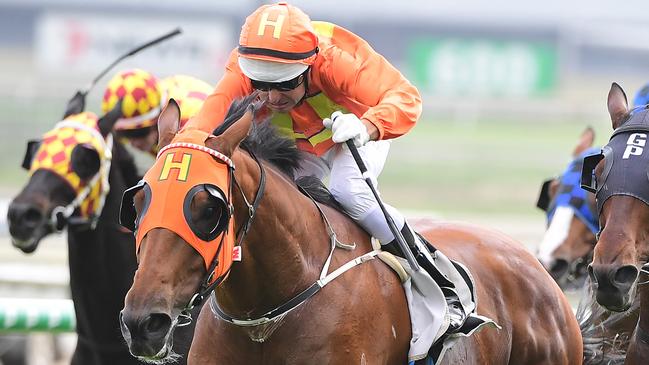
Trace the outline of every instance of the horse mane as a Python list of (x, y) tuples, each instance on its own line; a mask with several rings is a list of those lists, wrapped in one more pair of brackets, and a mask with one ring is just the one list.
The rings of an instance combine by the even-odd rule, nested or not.
[[(303, 157), (303, 153), (297, 147), (294, 141), (279, 134), (276, 129), (270, 122), (270, 117), (259, 122), (255, 121), (248, 136), (242, 141), (241, 146), (244, 150), (267, 161), (290, 178), (307, 195), (319, 202), (330, 206), (344, 213), (345, 212), (340, 204), (333, 196), (319, 178), (312, 176), (303, 176), (295, 180), (295, 174)], [(214, 130), (213, 135), (220, 135), (244, 115), (253, 102), (257, 95), (253, 94), (241, 99), (233, 101), (223, 122)]]
[(589, 278), (584, 286), (584, 290), (576, 312), (576, 316), (582, 333), (583, 341), (584, 365), (605, 364), (609, 365), (624, 364), (626, 356), (626, 352), (630, 344), (632, 332), (622, 332), (617, 334), (612, 338), (606, 334), (607, 328), (612, 328), (616, 327), (617, 322), (621, 321), (628, 316), (630, 312), (639, 310), (640, 301), (637, 298), (629, 309), (625, 312), (618, 313), (607, 310), (596, 302), (592, 283)]
[[(270, 118), (267, 118), (262, 121), (253, 121), (250, 133), (242, 142), (240, 146), (249, 153), (259, 157), (269, 162), (274, 166), (293, 180), (297, 169), (302, 158), (302, 152), (296, 148), (295, 142), (279, 134), (270, 122)], [(253, 94), (244, 98), (233, 101), (224, 120), (225, 121), (214, 130), (213, 135), (220, 135), (244, 115), (250, 106), (254, 106), (252, 102), (256, 99), (257, 95)]]

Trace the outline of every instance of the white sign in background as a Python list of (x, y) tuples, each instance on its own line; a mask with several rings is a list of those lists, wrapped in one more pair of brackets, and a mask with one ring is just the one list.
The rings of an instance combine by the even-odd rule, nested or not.
[(122, 67), (134, 64), (162, 77), (174, 74), (186, 74), (212, 81), (218, 80), (223, 71), (224, 65), (230, 52), (237, 42), (237, 34), (228, 21), (215, 19), (209, 21), (189, 21), (180, 17), (176, 18), (124, 17), (78, 13), (56, 13), (45, 13), (36, 23), (35, 41), (36, 49), (36, 65), (40, 71), (64, 76), (72, 74), (94, 76), (119, 57), (140, 45), (171, 31), (178, 27), (182, 28), (183, 33), (139, 53), (115, 68), (114, 72)]

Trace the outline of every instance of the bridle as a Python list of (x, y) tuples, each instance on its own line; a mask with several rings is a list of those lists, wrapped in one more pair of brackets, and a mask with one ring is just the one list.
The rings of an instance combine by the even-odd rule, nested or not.
[[(260, 203), (265, 191), (266, 181), (265, 169), (256, 156), (252, 151), (247, 151), (260, 168), (260, 175), (259, 184), (254, 198), (252, 204), (247, 199), (244, 192), (233, 173), (234, 169), (234, 164), (230, 170), (230, 196), (232, 196), (232, 185), (236, 186), (240, 193), (248, 209), (248, 214), (245, 221), (239, 228), (236, 234), (236, 247), (240, 250), (244, 239), (249, 231)], [(191, 314), (191, 310), (202, 303), (206, 297), (218, 285), (228, 276), (224, 275), (212, 282), (214, 271), (216, 267), (219, 263), (217, 254), (211, 264), (204, 279), (203, 279), (199, 288), (192, 296), (190, 300), (179, 316), (181, 318), (176, 326), (182, 327), (190, 324), (192, 320)], [(234, 208), (231, 201), (229, 202), (230, 210), (230, 215), (234, 215)]]

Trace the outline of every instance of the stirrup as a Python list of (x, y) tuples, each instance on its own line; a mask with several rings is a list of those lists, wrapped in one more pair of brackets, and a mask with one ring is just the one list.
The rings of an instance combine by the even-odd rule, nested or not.
[(467, 314), (463, 311), (462, 307), (459, 302), (460, 299), (444, 297), (446, 298), (449, 316), (449, 326), (446, 333), (454, 333), (458, 331), (464, 324), (467, 318)]

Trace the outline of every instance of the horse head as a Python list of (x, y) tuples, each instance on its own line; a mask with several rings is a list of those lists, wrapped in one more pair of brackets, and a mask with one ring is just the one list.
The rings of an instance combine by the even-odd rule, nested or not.
[(537, 253), (537, 258), (560, 286), (564, 289), (571, 287), (580, 287), (586, 276), (586, 267), (590, 263), (598, 229), (598, 224), (595, 211), (596, 209), (594, 195), (580, 189), (580, 179), (584, 157), (600, 150), (592, 148), (595, 135), (593, 129), (588, 127), (582, 134), (572, 154), (573, 159), (560, 176), (546, 181), (542, 186), (537, 206), (546, 212), (547, 222), (547, 228)]
[(174, 357), (172, 335), (176, 326), (187, 320), (187, 311), (197, 304), (228, 275), (233, 261), (234, 221), (242, 221), (247, 212), (233, 218), (234, 209), (232, 196), (234, 165), (232, 158), (238, 146), (247, 135), (251, 127), (253, 116), (252, 108), (242, 108), (228, 115), (224, 123), (232, 126), (217, 136), (197, 130), (184, 130), (179, 133), (180, 110), (173, 98), (160, 115), (158, 124), (161, 148), (156, 162), (139, 184), (125, 192), (120, 217), (122, 224), (136, 232), (136, 244), (139, 266), (133, 285), (126, 297), (125, 306), (120, 317), (122, 332), (132, 354), (147, 361), (166, 361)]
[(113, 110), (100, 118), (89, 112), (68, 115), (51, 130), (43, 135), (41, 140), (29, 142), (22, 166), (32, 174), (24, 189), (12, 201), (8, 210), (8, 222), (13, 245), (27, 254), (36, 250), (41, 239), (51, 233), (61, 231), (68, 224), (89, 224), (93, 226), (100, 214), (109, 189), (108, 178), (112, 156), (112, 137), (110, 131), (122, 112), (120, 103)]
[(645, 106), (629, 110), (625, 93), (619, 85), (614, 82), (608, 94), (608, 108), (614, 131), (609, 142), (599, 153), (585, 158), (582, 175), (582, 187), (595, 193), (601, 231), (594, 251), (593, 262), (588, 268), (589, 274), (595, 286), (597, 302), (608, 309), (615, 311), (626, 311), (634, 300), (641, 266), (649, 260), (649, 183), (648, 179), (649, 155), (645, 150), (647, 137), (649, 130), (649, 110)]

